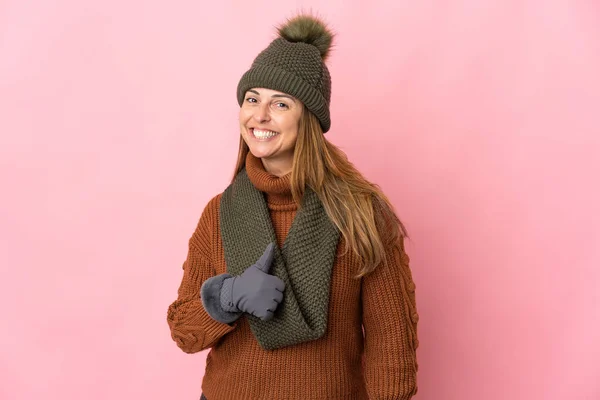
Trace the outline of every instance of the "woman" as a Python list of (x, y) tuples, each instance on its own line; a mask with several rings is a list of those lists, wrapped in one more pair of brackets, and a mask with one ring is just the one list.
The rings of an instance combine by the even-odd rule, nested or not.
[(321, 20), (301, 14), (279, 28), (280, 36), (261, 52), (239, 82), (237, 95), (240, 106), (240, 149), (233, 180), (226, 190), (209, 201), (192, 236), (177, 299), (168, 309), (168, 321), (173, 339), (184, 352), (193, 353), (210, 348), (202, 385), (203, 397), (209, 400), (338, 399), (409, 399), (416, 393), (417, 347), (415, 289), (403, 243), (405, 230), (383, 192), (359, 173), (340, 150), (323, 138), (330, 127), (329, 109), (331, 81), (325, 62), (333, 37)]

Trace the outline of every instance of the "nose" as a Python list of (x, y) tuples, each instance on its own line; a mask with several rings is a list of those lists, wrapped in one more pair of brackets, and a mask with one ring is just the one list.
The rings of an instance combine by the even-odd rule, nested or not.
[(267, 102), (263, 102), (265, 103), (259, 104), (255, 107), (255, 111), (253, 116), (256, 121), (260, 123), (265, 122), (270, 120), (269, 107)]

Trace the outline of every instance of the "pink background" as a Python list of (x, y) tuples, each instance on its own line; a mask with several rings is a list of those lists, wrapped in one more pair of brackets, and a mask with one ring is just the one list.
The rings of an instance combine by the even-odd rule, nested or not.
[(239, 77), (273, 37), (273, 26), (301, 7), (317, 10), (339, 33), (329, 64), (333, 78), (332, 130), (327, 134), (371, 180), (379, 184), (392, 199), (411, 234), (410, 252), (420, 314), (419, 400), (600, 399), (600, 123), (600, 2), (567, 0), (427, 1), (256, 1), (252, 2), (36, 1), (3, 0), (0, 4), (0, 245), (2, 324), (0, 331), (0, 399), (198, 399), (205, 354), (185, 355), (171, 340), (166, 320), (166, 308), (175, 299), (189, 238), (207, 201), (225, 188), (234, 166), (238, 138), (235, 90)]

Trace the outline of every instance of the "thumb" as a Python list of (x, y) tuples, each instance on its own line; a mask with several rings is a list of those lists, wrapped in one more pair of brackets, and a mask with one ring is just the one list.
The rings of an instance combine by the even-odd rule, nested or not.
[(271, 266), (274, 255), (274, 243), (269, 243), (260, 259), (257, 261), (255, 265), (256, 265), (258, 269), (265, 273), (268, 273)]

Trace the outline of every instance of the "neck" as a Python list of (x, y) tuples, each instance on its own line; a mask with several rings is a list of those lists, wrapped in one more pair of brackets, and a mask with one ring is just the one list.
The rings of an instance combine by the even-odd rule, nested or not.
[(292, 158), (282, 159), (278, 159), (272, 160), (274, 159), (261, 158), (261, 160), (265, 170), (266, 171), (278, 177), (282, 177), (290, 173), (292, 169)]

